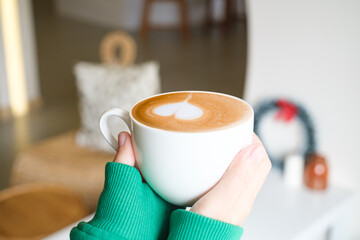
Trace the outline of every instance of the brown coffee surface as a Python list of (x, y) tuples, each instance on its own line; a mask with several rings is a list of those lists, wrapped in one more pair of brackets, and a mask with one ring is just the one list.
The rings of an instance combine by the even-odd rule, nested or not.
[[(219, 94), (202, 92), (178, 92), (174, 93), (169, 93), (149, 98), (137, 103), (132, 109), (131, 113), (135, 120), (147, 126), (164, 130), (182, 132), (200, 132), (223, 129), (239, 124), (247, 120), (251, 117), (252, 110), (247, 104), (235, 98)], [(155, 109), (161, 106), (177, 103), (182, 103), (185, 102), (203, 111), (201, 116), (194, 119), (183, 119), (177, 118), (175, 113), (168, 116), (162, 116), (155, 113)]]

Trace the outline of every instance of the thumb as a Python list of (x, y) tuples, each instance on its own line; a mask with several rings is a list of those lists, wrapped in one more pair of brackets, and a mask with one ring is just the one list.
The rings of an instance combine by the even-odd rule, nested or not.
[(131, 136), (127, 132), (123, 131), (125, 132), (121, 132), (118, 136), (118, 149), (115, 157), (113, 161), (113, 162), (122, 163), (127, 165), (134, 166), (135, 164), (135, 158), (131, 140)]

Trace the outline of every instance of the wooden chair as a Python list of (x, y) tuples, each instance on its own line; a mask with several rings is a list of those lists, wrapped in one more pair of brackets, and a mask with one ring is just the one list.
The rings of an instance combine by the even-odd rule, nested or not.
[(188, 21), (187, 7), (186, 0), (144, 0), (144, 5), (143, 9), (142, 22), (141, 26), (140, 33), (141, 38), (146, 39), (148, 35), (150, 28), (161, 29), (168, 29), (172, 27), (169, 27), (151, 26), (149, 22), (150, 13), (151, 9), (151, 5), (155, 2), (173, 2), (177, 4), (178, 4), (179, 13), (180, 13), (181, 20), (179, 28), (181, 31), (183, 39), (185, 39), (189, 38), (190, 34), (189, 30)]
[(0, 192), (0, 239), (8, 239), (27, 240), (40, 239), (88, 215), (89, 212), (82, 200), (76, 195), (65, 188), (56, 185), (42, 184), (25, 184), (6, 189)]

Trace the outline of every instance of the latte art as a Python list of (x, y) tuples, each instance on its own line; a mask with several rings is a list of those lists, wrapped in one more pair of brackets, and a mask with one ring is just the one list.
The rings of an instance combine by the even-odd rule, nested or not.
[(147, 126), (170, 131), (187, 132), (198, 132), (222, 129), (230, 127), (241, 123), (249, 119), (252, 111), (251, 107), (244, 102), (236, 98), (221, 94), (202, 92), (174, 92), (155, 96), (144, 100), (136, 104), (132, 109), (131, 113), (134, 119)]
[(202, 116), (204, 114), (203, 113), (202, 109), (187, 102), (190, 97), (191, 99), (191, 93), (189, 97), (186, 101), (178, 103), (172, 103), (163, 105), (158, 107), (153, 110), (154, 113), (160, 116), (169, 116), (174, 115), (174, 117), (179, 119), (186, 120), (191, 120), (196, 119)]

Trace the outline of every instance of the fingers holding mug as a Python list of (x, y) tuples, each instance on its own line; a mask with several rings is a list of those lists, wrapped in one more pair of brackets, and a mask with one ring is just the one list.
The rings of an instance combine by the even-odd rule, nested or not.
[(133, 149), (131, 138), (130, 134), (124, 131), (119, 133), (118, 138), (118, 148), (117, 152), (113, 161), (114, 162), (125, 164), (131, 166), (135, 166), (135, 155)]

